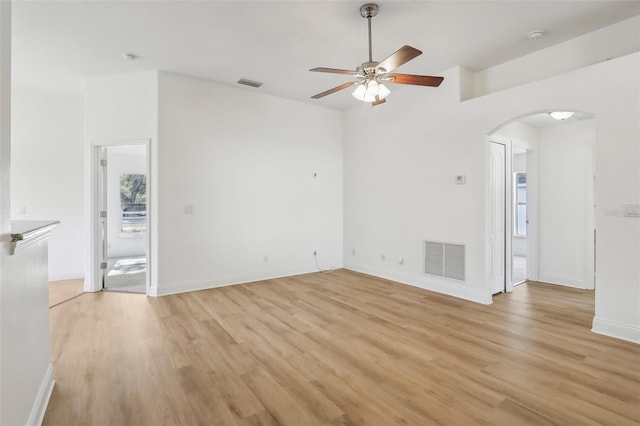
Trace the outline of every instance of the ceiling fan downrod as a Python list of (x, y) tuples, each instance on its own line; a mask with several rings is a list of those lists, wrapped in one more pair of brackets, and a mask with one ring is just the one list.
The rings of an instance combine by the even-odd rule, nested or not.
[(368, 35), (369, 57), (369, 63), (373, 63), (372, 54), (372, 37), (371, 22), (371, 18), (376, 16), (378, 14), (379, 8), (377, 4), (372, 3), (368, 3), (361, 6), (360, 11), (361, 16), (367, 19), (368, 23)]

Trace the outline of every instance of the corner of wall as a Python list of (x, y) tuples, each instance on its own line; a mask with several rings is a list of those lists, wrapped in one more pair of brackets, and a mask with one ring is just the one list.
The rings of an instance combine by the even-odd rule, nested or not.
[(593, 320), (592, 327), (592, 332), (603, 335), (635, 343), (640, 344), (640, 327), (620, 323), (600, 318), (596, 316)]
[(458, 66), (459, 82), (459, 99), (461, 102), (470, 99), (474, 98), (476, 95), (476, 73), (471, 70), (467, 68), (462, 66)]
[(48, 367), (43, 377), (29, 415), (26, 425), (41, 425), (43, 421), (48, 405), (51, 396), (56, 382), (53, 379), (53, 367), (51, 363), (49, 363)]
[(437, 279), (429, 280), (424, 276), (413, 274), (402, 273), (380, 269), (369, 265), (362, 265), (351, 263), (345, 263), (345, 269), (393, 281), (401, 284), (408, 285), (450, 296), (485, 305), (492, 304), (492, 294), (489, 292), (480, 291), (463, 284), (455, 284), (452, 282), (447, 283)]

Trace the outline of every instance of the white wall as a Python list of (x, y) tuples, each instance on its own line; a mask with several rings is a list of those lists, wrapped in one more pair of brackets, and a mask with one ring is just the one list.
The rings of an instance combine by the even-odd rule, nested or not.
[[(160, 226), (158, 236), (160, 246), (157, 294), (164, 294), (316, 271), (313, 251), (317, 251), (320, 268), (342, 267), (342, 114), (337, 111), (166, 73), (160, 73), (159, 98), (159, 202)], [(193, 206), (193, 214), (184, 214), (186, 206)]]
[(2, 248), (0, 254), (3, 266), (8, 258), (6, 256), (8, 252), (7, 235), (10, 231), (10, 218), (11, 214), (10, 203), (10, 175), (11, 153), (11, 2), (0, 2), (0, 229)]
[[(640, 96), (640, 84), (639, 73), (640, 55), (636, 54), (624, 62), (628, 69), (612, 70), (608, 77), (617, 82), (597, 89), (604, 102), (602, 114), (596, 114), (596, 142), (595, 151), (596, 185), (596, 226), (598, 237), (597, 253), (596, 310), (593, 330), (600, 333), (640, 342), (640, 218), (623, 217), (621, 211), (626, 203), (640, 203), (640, 128), (638, 124)], [(627, 76), (633, 72), (633, 79), (627, 80)]]
[(145, 240), (144, 235), (126, 236), (121, 236), (121, 219), (120, 186), (120, 178), (122, 174), (146, 174), (146, 159), (144, 153), (140, 154), (141, 147), (144, 152), (145, 146), (131, 147), (108, 147), (107, 165), (107, 170), (108, 178), (107, 191), (108, 205), (107, 209), (108, 219), (108, 257), (142, 256), (146, 254)]
[(46, 240), (13, 255), (9, 255), (10, 237), (10, 169), (11, 141), (10, 137), (11, 73), (11, 2), (1, 1), (0, 6), (0, 425), (40, 424), (53, 384), (50, 360), (49, 333)]
[(515, 150), (514, 149), (513, 158), (513, 167), (512, 171), (513, 173), (522, 172), (526, 172), (526, 152), (515, 152)]
[(588, 252), (589, 243), (593, 236), (592, 224), (593, 198), (592, 146), (595, 142), (595, 130), (594, 120), (569, 122), (539, 129), (538, 159), (539, 183), (539, 231), (538, 235), (539, 251), (539, 281), (581, 288), (588, 288), (593, 277), (593, 267), (588, 274), (587, 264), (593, 257), (593, 251)]
[[(87, 82), (85, 135), (90, 144), (85, 159), (91, 181), (85, 189), (90, 199), (95, 182), (91, 169), (92, 160), (90, 146), (147, 137), (151, 137), (151, 182), (150, 207), (151, 237), (151, 294), (159, 295), (315, 271), (314, 251), (318, 252), (319, 266), (325, 268), (342, 266), (342, 113), (333, 110), (165, 73), (134, 73), (91, 79)], [(194, 213), (184, 214), (191, 207)], [(86, 210), (91, 211), (91, 199)]]
[[(640, 113), (640, 53), (630, 55), (464, 102), (457, 102), (459, 92), (454, 73), (447, 72), (442, 87), (434, 90), (424, 88), (394, 89), (386, 104), (373, 108), (367, 105), (356, 105), (345, 113), (345, 267), (486, 303), (490, 301), (490, 287), (487, 275), (488, 252), (487, 248), (488, 212), (485, 198), (488, 160), (486, 135), (502, 124), (521, 116), (560, 108), (594, 113), (596, 117), (596, 150), (599, 248), (598, 253), (598, 281), (594, 330), (640, 342), (640, 273), (638, 263), (640, 256), (640, 220), (604, 215), (605, 211), (620, 211), (624, 203), (639, 199), (640, 192), (639, 117)], [(463, 243), (467, 246), (467, 282), (461, 283), (435, 278), (422, 273), (422, 239)], [(466, 174), (467, 185), (453, 185), (455, 174)], [(402, 255), (406, 261), (402, 266), (392, 260)], [(381, 261), (381, 253), (386, 254), (387, 262)], [(352, 248), (356, 250), (357, 256), (350, 255)]]
[(12, 218), (19, 220), (55, 219), (61, 222), (49, 240), (49, 281), (84, 277), (84, 221), (83, 210), (84, 206), (83, 121), (83, 101), (81, 97), (14, 88), (12, 95)]
[(149, 143), (151, 168), (147, 174), (148, 220), (148, 227), (151, 237), (148, 255), (149, 279), (152, 284), (157, 281), (157, 267), (158, 239), (154, 237), (157, 233), (157, 221), (154, 215), (157, 210), (157, 170), (158, 142), (157, 129), (158, 107), (158, 73), (154, 71), (104, 76), (87, 79), (85, 90), (85, 154), (84, 158), (85, 170), (85, 216), (87, 225), (85, 245), (86, 251), (85, 276), (85, 291), (97, 291), (101, 288), (97, 271), (98, 255), (96, 251), (97, 222), (94, 217), (97, 213), (97, 162), (95, 156), (95, 146), (104, 146)]
[[(13, 409), (14, 401), (10, 386), (16, 385), (13, 381), (9, 382), (6, 377), (11, 370), (16, 360), (8, 357), (11, 346), (18, 343), (8, 340), (5, 331), (9, 331), (10, 317), (20, 310), (20, 306), (15, 306), (14, 286), (9, 281), (10, 277), (8, 268), (10, 267), (9, 246), (11, 229), (10, 218), (10, 168), (11, 144), (10, 139), (11, 69), (11, 2), (0, 2), (0, 237), (0, 369), (0, 423), (4, 423), (15, 416)], [(20, 420), (25, 420), (27, 416), (23, 416)]]
[[(484, 160), (489, 150), (484, 137), (490, 126), (484, 128), (476, 116), (477, 112), (458, 101), (460, 93), (457, 68), (445, 73), (445, 81), (438, 89), (418, 87), (405, 88), (393, 87), (387, 103), (376, 107), (360, 103), (345, 113), (345, 267), (480, 302), (489, 303), (492, 297), (485, 278), (484, 192), (485, 188)], [(457, 243), (466, 245), (466, 282), (453, 281), (423, 274), (423, 240)], [(455, 175), (466, 175), (466, 185), (455, 185)]]

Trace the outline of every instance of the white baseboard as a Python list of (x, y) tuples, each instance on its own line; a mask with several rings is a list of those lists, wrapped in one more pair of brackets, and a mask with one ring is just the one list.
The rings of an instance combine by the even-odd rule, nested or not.
[[(417, 276), (406, 274), (391, 273), (368, 266), (351, 264), (343, 266), (347, 269), (391, 280), (402, 284), (409, 285), (482, 304), (492, 304), (492, 296), (490, 292), (484, 292), (468, 287), (469, 283), (460, 284), (443, 280), (431, 279), (423, 275)], [(181, 281), (170, 283), (161, 283), (157, 285), (152, 285), (149, 290), (149, 296), (155, 297), (234, 285), (304, 274), (318, 272), (316, 269), (300, 269), (298, 270), (283, 270), (237, 275), (232, 275), (200, 280)]]
[(39, 426), (42, 424), (55, 383), (53, 379), (53, 367), (51, 363), (49, 363), (48, 367), (43, 377), (33, 404), (30, 413), (27, 423), (28, 426)]
[(594, 317), (592, 325), (592, 332), (639, 344), (640, 344), (640, 327), (620, 323), (596, 317)]
[(394, 281), (402, 284), (409, 285), (431, 291), (483, 304), (492, 304), (492, 295), (489, 291), (485, 292), (470, 288), (470, 284), (467, 282), (460, 283), (425, 275), (416, 275), (384, 270), (368, 265), (362, 265), (350, 263), (346, 263), (344, 268), (354, 271)]
[(293, 269), (287, 270), (260, 272), (238, 275), (231, 275), (199, 280), (182, 281), (170, 283), (162, 283), (155, 285), (152, 284), (149, 290), (149, 296), (155, 297), (221, 287), (248, 283), (265, 280), (318, 272), (317, 269)]
[(48, 280), (51, 281), (56, 281), (76, 279), (83, 279), (84, 277), (84, 272), (50, 272), (48, 276)]
[(583, 278), (579, 278), (567, 276), (546, 273), (540, 272), (538, 276), (536, 281), (552, 284), (566, 286), (574, 288), (583, 289), (587, 289)]

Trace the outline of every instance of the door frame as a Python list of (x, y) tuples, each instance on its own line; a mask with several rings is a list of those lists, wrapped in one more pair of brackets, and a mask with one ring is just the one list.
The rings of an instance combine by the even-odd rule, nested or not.
[(516, 197), (516, 183), (514, 179), (516, 172), (513, 162), (516, 151), (525, 153), (525, 173), (527, 178), (526, 191), (526, 233), (525, 237), (526, 255), (526, 263), (525, 268), (526, 272), (524, 280), (517, 283), (513, 283), (513, 276), (509, 277), (512, 290), (515, 285), (525, 282), (528, 279), (532, 279), (530, 272), (531, 255), (536, 251), (534, 242), (531, 234), (532, 221), (530, 215), (532, 208), (531, 208), (533, 195), (532, 186), (535, 190), (535, 185), (529, 179), (535, 174), (530, 174), (530, 169), (533, 163), (530, 158), (533, 153), (533, 151), (525, 146), (520, 146), (511, 141), (511, 180), (510, 184), (511, 198), (510, 212), (511, 216), (511, 222), (512, 226), (510, 232), (512, 252), (509, 258), (511, 265), (513, 275), (513, 271), (514, 246), (513, 242), (515, 238), (515, 218), (517, 214)]
[[(512, 203), (512, 195), (510, 192), (511, 187), (509, 177), (512, 173), (512, 162), (510, 158), (512, 154), (510, 141), (505, 140), (497, 137), (489, 137), (487, 148), (488, 161), (490, 161), (491, 144), (496, 144), (504, 146), (504, 191), (503, 198), (504, 200), (503, 211), (504, 223), (503, 222), (504, 231), (503, 254), (504, 292), (512, 291), (512, 286), (510, 281), (512, 266), (509, 260), (512, 252), (512, 240), (508, 237), (512, 223), (510, 212), (510, 207)], [(490, 163), (487, 172), (487, 180), (489, 187), (487, 194), (487, 202), (488, 222), (489, 226), (487, 230), (489, 269), (487, 270), (488, 280), (490, 284), (490, 294), (495, 295), (494, 282), (491, 276), (491, 272), (493, 269), (491, 262), (494, 253), (493, 246), (490, 242), (492, 237), (493, 221), (492, 211), (491, 186), (493, 185), (490, 172)]]
[(91, 292), (97, 292), (102, 290), (102, 285), (100, 263), (101, 259), (100, 255), (102, 242), (100, 236), (101, 227), (100, 218), (100, 208), (102, 192), (100, 186), (100, 178), (101, 170), (100, 161), (102, 148), (119, 146), (144, 145), (146, 150), (146, 157), (147, 211), (147, 231), (145, 237), (145, 246), (147, 261), (147, 268), (145, 294), (149, 295), (152, 279), (152, 269), (153, 259), (151, 251), (152, 233), (154, 216), (152, 195), (154, 182), (152, 178), (151, 139), (119, 139), (97, 140), (91, 142), (89, 148), (90, 153), (89, 168), (89, 206), (88, 210), (89, 218), (89, 246), (87, 274), (84, 285), (84, 291)]
[(529, 223), (527, 229), (527, 279), (537, 280), (538, 263), (537, 252), (538, 248), (537, 221), (537, 201), (538, 197), (537, 170), (537, 153), (529, 147), (520, 145), (507, 138), (491, 135), (486, 138), (486, 160), (487, 164), (486, 181), (486, 234), (487, 248), (486, 263), (487, 267), (486, 278), (490, 292), (493, 296), (493, 284), (491, 280), (491, 247), (489, 243), (491, 234), (491, 211), (489, 166), (489, 155), (490, 143), (497, 143), (505, 146), (505, 161), (506, 185), (505, 204), (506, 208), (505, 217), (505, 228), (507, 233), (505, 237), (505, 291), (508, 293), (513, 291), (511, 258), (513, 254), (512, 243), (513, 217), (511, 210), (513, 203), (513, 181), (511, 177), (513, 173), (513, 146), (527, 151), (527, 214)]

